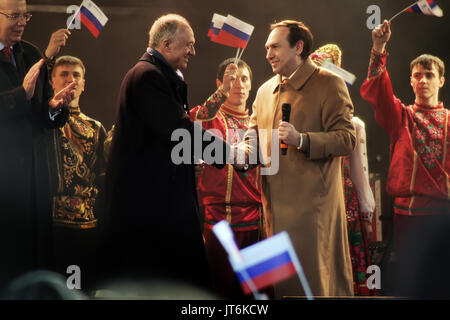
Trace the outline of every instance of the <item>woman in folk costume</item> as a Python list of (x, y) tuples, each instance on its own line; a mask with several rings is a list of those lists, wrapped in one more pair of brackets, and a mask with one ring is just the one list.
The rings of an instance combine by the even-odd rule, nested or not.
[[(371, 237), (372, 231), (372, 215), (375, 208), (375, 202), (369, 182), (366, 139), (365, 126), (363, 121), (356, 117), (353, 117), (352, 121), (355, 127), (357, 138), (355, 148), (351, 155), (342, 158), (344, 191), (347, 217), (348, 234), (354, 281), (354, 289), (355, 295), (376, 295), (376, 291), (368, 289), (366, 284), (367, 276), (366, 271), (368, 266), (371, 265), (368, 247), (368, 241)], [(326, 60), (340, 67), (342, 53), (338, 46), (334, 44), (327, 44), (316, 50), (311, 56), (312, 60), (320, 67)]]

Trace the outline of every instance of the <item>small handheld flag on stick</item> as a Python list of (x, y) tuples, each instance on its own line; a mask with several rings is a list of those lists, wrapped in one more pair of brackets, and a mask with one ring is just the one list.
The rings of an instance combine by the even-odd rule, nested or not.
[[(228, 253), (230, 262), (241, 283), (244, 293), (252, 293), (257, 297), (257, 290), (279, 282), (297, 274), (308, 300), (313, 300), (313, 296), (310, 288), (287, 232), (282, 232), (274, 236), (247, 247), (239, 251), (234, 241), (232, 232), (227, 221), (223, 220), (213, 227), (213, 231)], [(230, 237), (236, 248), (229, 251), (230, 244), (226, 243), (230, 241)]]
[[(240, 267), (244, 261), (237, 246), (235, 242), (233, 233), (228, 223), (224, 220), (215, 225), (213, 228), (213, 231), (228, 254), (230, 263), (235, 271), (235, 266), (241, 269)], [(249, 276), (245, 269), (242, 275), (246, 284), (247, 284), (256, 300), (266, 300), (269, 298), (264, 294), (259, 293), (255, 285), (252, 280)]]
[(85, 25), (94, 36), (96, 39), (108, 20), (107, 16), (103, 12), (93, 1), (89, 0), (83, 0), (83, 1), (79, 8), (77, 12), (69, 23), (68, 22), (67, 28), (69, 29), (75, 19), (78, 19), (84, 25)]
[(214, 13), (208, 34), (208, 37), (210, 37), (211, 41), (214, 41), (218, 36), (221, 29), (226, 19), (226, 17), (216, 13)]
[(390, 22), (398, 16), (404, 12), (410, 12), (428, 15), (432, 15), (437, 17), (441, 17), (443, 16), (443, 12), (441, 8), (436, 4), (434, 0), (420, 0), (402, 10), (389, 19), (389, 23)]
[[(237, 63), (242, 55), (245, 48), (254, 29), (254, 26), (244, 22), (230, 15), (229, 15), (223, 20), (224, 16), (213, 14), (213, 19), (208, 36), (211, 34), (210, 39), (214, 42), (228, 46), (238, 48), (235, 59), (235, 63)], [(220, 29), (216, 37), (213, 32), (216, 32), (217, 28), (221, 28)]]

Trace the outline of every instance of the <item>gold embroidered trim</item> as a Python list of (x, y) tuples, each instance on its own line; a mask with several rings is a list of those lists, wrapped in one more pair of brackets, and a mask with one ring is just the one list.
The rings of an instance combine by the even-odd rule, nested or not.
[[(231, 204), (230, 206), (231, 198), (232, 182), (233, 174), (233, 170), (234, 172), (232, 165), (227, 164), (227, 187), (225, 199), (226, 208), (226, 212), (227, 216), (226, 217), (227, 221), (231, 224)], [(228, 141), (228, 132), (229, 128), (223, 112), (219, 110), (222, 116), (222, 119), (224, 123), (225, 131), (225, 141)]]
[(418, 156), (415, 150), (414, 153), (414, 159), (413, 170), (411, 178), (410, 189), (411, 194), (415, 193), (414, 192), (414, 187), (416, 178), (417, 170), (417, 166)]
[(221, 107), (221, 111), (230, 115), (236, 118), (240, 119), (244, 119), (248, 117), (248, 111), (246, 108), (246, 112), (243, 113), (235, 111), (228, 107), (224, 104)]
[[(415, 193), (414, 192), (415, 180), (416, 182), (417, 166), (418, 156), (415, 150), (414, 152), (414, 159), (413, 170), (411, 179), (410, 190), (411, 194)], [(409, 215), (412, 215), (412, 209), (411, 211), (415, 198), (415, 196), (414, 195), (411, 199), (410, 204), (408, 209)]]
[(227, 167), (228, 167), (227, 186), (226, 197), (225, 202), (227, 205), (228, 206), (231, 202), (231, 194), (232, 188), (233, 176), (234, 170), (232, 166), (228, 164)]
[(231, 205), (227, 204), (226, 207), (226, 219), (229, 224), (231, 224)]
[(412, 196), (411, 199), (408, 210), (409, 214), (410, 217), (412, 214), (412, 209), (415, 198), (415, 196)]
[(91, 229), (97, 227), (97, 220), (93, 221), (87, 222), (79, 222), (59, 221), (53, 221), (53, 225), (56, 226), (63, 227), (67, 227), (73, 229)]

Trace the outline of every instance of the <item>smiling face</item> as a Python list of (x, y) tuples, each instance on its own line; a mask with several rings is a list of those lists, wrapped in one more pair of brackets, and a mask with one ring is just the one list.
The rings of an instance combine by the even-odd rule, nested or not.
[(190, 57), (195, 56), (195, 47), (194, 49), (195, 41), (194, 34), (192, 30), (188, 25), (182, 24), (179, 28), (178, 32), (172, 40), (164, 40), (164, 51), (162, 52), (167, 61), (175, 70), (179, 69), (186, 70)]
[(295, 71), (302, 61), (300, 55), (303, 49), (303, 41), (298, 41), (292, 48), (288, 40), (289, 28), (285, 27), (277, 27), (271, 31), (266, 43), (266, 58), (271, 66), (273, 73), (288, 77)]
[(418, 64), (413, 67), (410, 79), (411, 85), (415, 94), (416, 98), (416, 103), (420, 104), (424, 104), (428, 105), (433, 106), (437, 105), (438, 101), (438, 97), (439, 89), (443, 86), (444, 82), (444, 77), (440, 77), (436, 66), (432, 63), (432, 70), (424, 68), (421, 64)]
[[(24, 18), (13, 20), (8, 19), (5, 15), (0, 14), (0, 40), (4, 45), (9, 47), (20, 41), (21, 41), (24, 30), (27, 23)], [(27, 12), (26, 1), (24, 0), (0, 0), (0, 11), (6, 14), (12, 15), (15, 14), (24, 14)]]

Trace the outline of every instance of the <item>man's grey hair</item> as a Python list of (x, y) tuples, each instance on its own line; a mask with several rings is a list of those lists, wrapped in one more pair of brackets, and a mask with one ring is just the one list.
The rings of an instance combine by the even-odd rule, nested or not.
[(149, 47), (153, 48), (157, 48), (161, 44), (163, 40), (168, 39), (170, 42), (174, 39), (178, 31), (181, 27), (185, 25), (190, 27), (189, 22), (183, 17), (177, 14), (168, 14), (160, 17), (154, 22), (149, 32)]

